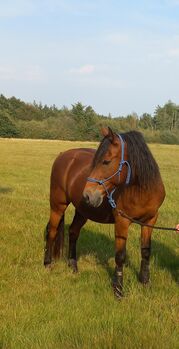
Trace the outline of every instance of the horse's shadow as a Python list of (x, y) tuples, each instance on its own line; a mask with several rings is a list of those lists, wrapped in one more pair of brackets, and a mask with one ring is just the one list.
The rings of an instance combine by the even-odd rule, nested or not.
[(90, 230), (84, 229), (83, 229), (78, 242), (78, 249), (79, 255), (84, 256), (85, 255), (94, 254), (97, 260), (100, 264), (106, 264), (109, 259), (114, 256), (114, 241), (109, 237), (104, 234), (98, 232), (98, 233), (91, 232)]
[[(102, 233), (93, 232), (85, 228), (84, 227), (81, 231), (80, 236), (77, 243), (77, 254), (78, 258), (87, 256), (92, 255), (96, 258), (96, 262), (104, 267), (110, 276), (111, 277), (112, 277), (113, 269), (109, 267), (109, 263), (108, 263), (110, 258), (114, 258), (114, 240)], [(66, 241), (67, 251), (66, 249), (66, 254), (68, 254), (68, 241)], [(67, 224), (66, 227), (67, 232), (69, 227)]]
[[(96, 257), (97, 263), (101, 264), (105, 268), (108, 273), (110, 278), (114, 277), (113, 276), (113, 268), (110, 267), (108, 262), (110, 258), (114, 258), (115, 249), (114, 248), (114, 240), (108, 236), (102, 233), (96, 233), (84, 228), (83, 228), (80, 235), (77, 245), (78, 258), (81, 256), (86, 256), (92, 253)], [(160, 269), (168, 270), (171, 275), (173, 280), (178, 284), (179, 278), (179, 274), (178, 276), (179, 268), (178, 270), (179, 262), (179, 258), (176, 254), (170, 247), (159, 241), (153, 240), (152, 243), (152, 255), (154, 258), (154, 264)], [(127, 253), (127, 266), (132, 269), (134, 273), (138, 276), (138, 272), (135, 267), (129, 255)]]
[(11, 192), (14, 190), (10, 187), (0, 187), (0, 194), (6, 194)]
[(156, 240), (153, 240), (152, 243), (152, 254), (154, 257), (154, 264), (161, 269), (166, 270), (170, 273), (173, 280), (177, 283), (179, 283), (179, 256), (168, 246)]

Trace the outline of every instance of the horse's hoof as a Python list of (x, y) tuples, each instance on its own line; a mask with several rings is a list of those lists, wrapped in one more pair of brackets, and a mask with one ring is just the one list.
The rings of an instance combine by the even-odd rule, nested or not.
[(150, 278), (148, 272), (147, 274), (143, 273), (139, 273), (139, 281), (142, 285), (147, 286), (150, 284)]
[(139, 279), (140, 282), (143, 287), (147, 287), (146, 288), (151, 286), (151, 284), (150, 280), (143, 280)]
[(78, 269), (77, 266), (75, 267), (73, 267), (73, 273), (78, 273)]
[(77, 261), (74, 259), (70, 259), (68, 263), (68, 265), (71, 269), (72, 268), (73, 273), (77, 273), (78, 272)]
[(120, 286), (116, 285), (113, 285), (113, 287), (114, 295), (117, 300), (121, 300), (123, 297), (123, 291)]
[(53, 268), (54, 264), (52, 263), (44, 263), (44, 266), (46, 270), (51, 271)]

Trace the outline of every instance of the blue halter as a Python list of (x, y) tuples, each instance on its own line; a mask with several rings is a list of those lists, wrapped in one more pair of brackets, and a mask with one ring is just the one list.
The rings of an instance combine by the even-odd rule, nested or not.
[(99, 180), (95, 178), (88, 177), (87, 180), (88, 181), (94, 183), (98, 183), (99, 185), (103, 185), (107, 195), (108, 201), (112, 208), (116, 208), (116, 204), (114, 199), (113, 198), (113, 193), (115, 192), (116, 188), (116, 187), (109, 193), (108, 189), (106, 188), (105, 183), (106, 182), (115, 176), (119, 174), (119, 182), (120, 180), (120, 174), (122, 170), (124, 164), (126, 164), (128, 166), (128, 170), (126, 179), (125, 184), (129, 184), (131, 175), (131, 169), (130, 165), (128, 161), (124, 160), (124, 142), (121, 135), (119, 133), (118, 136), (121, 142), (121, 159), (118, 170), (112, 175), (107, 178), (100, 180)]

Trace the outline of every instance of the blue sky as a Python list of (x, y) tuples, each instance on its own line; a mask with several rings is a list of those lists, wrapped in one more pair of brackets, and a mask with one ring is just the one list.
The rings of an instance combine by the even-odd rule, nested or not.
[(170, 99), (179, 105), (179, 0), (148, 1), (92, 0), (5, 0), (0, 0), (0, 44), (1, 48), (0, 61), (0, 92), (9, 97), (13, 95), (29, 103), (35, 101), (50, 105), (55, 104), (59, 107), (65, 105), (69, 107), (80, 100), (85, 105), (91, 105), (98, 112), (106, 115), (110, 112), (113, 116), (126, 115), (132, 112), (136, 112), (140, 115), (144, 112), (153, 113), (158, 104), (162, 105)]

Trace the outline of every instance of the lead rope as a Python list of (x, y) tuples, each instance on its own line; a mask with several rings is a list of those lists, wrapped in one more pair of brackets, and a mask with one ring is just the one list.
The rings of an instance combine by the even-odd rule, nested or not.
[(179, 229), (175, 227), (176, 228), (166, 227), (158, 226), (147, 224), (144, 223), (139, 220), (137, 220), (129, 216), (121, 210), (117, 209), (116, 208), (118, 215), (119, 215), (129, 220), (133, 223), (137, 224), (141, 226), (144, 226), (155, 229), (162, 230), (176, 231), (179, 232)]

